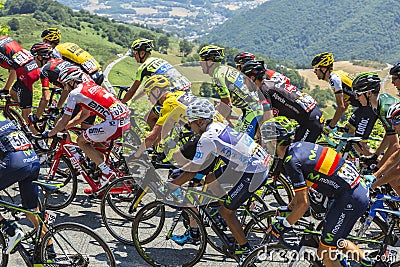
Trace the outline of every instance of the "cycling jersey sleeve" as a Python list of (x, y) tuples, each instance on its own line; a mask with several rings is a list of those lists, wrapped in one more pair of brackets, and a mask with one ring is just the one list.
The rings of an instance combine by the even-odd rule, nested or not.
[(199, 141), (196, 148), (196, 152), (192, 162), (195, 164), (200, 166), (204, 164), (210, 154), (214, 154), (217, 152), (217, 148), (213, 141), (210, 139), (206, 137), (202, 136)]
[(67, 102), (64, 109), (64, 114), (68, 115), (72, 115), (73, 112), (77, 102), (77, 97), (79, 93), (79, 89), (77, 88), (73, 90), (72, 90), (69, 95), (67, 101)]
[(329, 79), (331, 87), (336, 95), (337, 92), (338, 93), (342, 93), (343, 89), (342, 85), (342, 81), (339, 75), (334, 73), (332, 75), (331, 73), (330, 79)]
[(230, 92), (225, 82), (224, 72), (222, 68), (221, 67), (217, 67), (215, 70), (213, 77), (213, 80), (214, 88), (217, 92), (220, 97), (221, 98), (225, 98), (230, 97)]
[(303, 173), (301, 169), (301, 163), (294, 154), (288, 154), (284, 160), (284, 167), (287, 174), (289, 176), (294, 188), (295, 192), (303, 189), (307, 187), (307, 186)]

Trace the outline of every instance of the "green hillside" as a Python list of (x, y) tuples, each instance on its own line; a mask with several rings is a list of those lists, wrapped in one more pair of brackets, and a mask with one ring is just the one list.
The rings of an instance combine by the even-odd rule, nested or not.
[(271, 0), (252, 10), (239, 14), (215, 29), (201, 41), (216, 43), (245, 50), (266, 54), (273, 58), (290, 62), (309, 65), (312, 58), (317, 52), (332, 51), (338, 60), (364, 59), (394, 63), (400, 59), (400, 40), (397, 35), (400, 24), (400, 0), (343, 0), (339, 1), (321, 0), (317, 1), (311, 0)]

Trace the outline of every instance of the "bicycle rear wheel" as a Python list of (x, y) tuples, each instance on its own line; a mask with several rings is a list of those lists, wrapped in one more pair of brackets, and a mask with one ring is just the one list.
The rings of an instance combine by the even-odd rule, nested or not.
[(9, 255), (5, 254), (4, 251), (6, 244), (4, 236), (2, 232), (0, 232), (0, 267), (6, 267), (8, 265)]
[[(201, 258), (205, 251), (207, 243), (207, 238), (205, 230), (201, 220), (196, 213), (189, 208), (183, 208), (181, 211), (176, 208), (168, 206), (160, 202), (156, 201), (143, 207), (137, 214), (133, 223), (132, 232), (135, 247), (142, 258), (152, 266), (194, 266)], [(191, 244), (180, 245), (171, 239), (171, 234), (176, 235), (182, 235), (186, 232), (187, 218), (192, 217), (195, 224), (199, 229), (199, 239)], [(161, 211), (151, 217), (146, 214), (154, 214), (154, 210)]]
[[(107, 266), (116, 267), (115, 257), (105, 241), (88, 227), (75, 223), (63, 223), (55, 226), (46, 233), (42, 239), (40, 251), (41, 260), (45, 263), (54, 262), (60, 265), (75, 266)], [(54, 252), (49, 251), (46, 247), (52, 243), (54, 247)]]
[[(271, 206), (275, 208), (282, 206), (286, 206), (293, 199), (294, 195), (293, 188), (287, 178), (283, 174), (279, 174), (276, 179), (272, 181), (268, 180), (264, 188), (264, 192), (261, 193), (265, 202)], [(257, 191), (257, 195), (258, 193), (260, 191)]]

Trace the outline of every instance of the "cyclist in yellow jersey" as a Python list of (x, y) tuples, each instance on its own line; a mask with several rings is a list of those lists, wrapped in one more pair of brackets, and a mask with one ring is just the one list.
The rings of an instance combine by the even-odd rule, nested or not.
[(324, 80), (330, 83), (335, 95), (337, 108), (336, 107), (335, 113), (332, 119), (326, 121), (324, 129), (324, 133), (329, 133), (335, 129), (337, 123), (343, 115), (347, 109), (350, 104), (354, 107), (358, 107), (361, 106), (354, 93), (351, 89), (351, 80), (347, 78), (344, 72), (334, 72), (333, 69), (334, 57), (332, 53), (324, 52), (316, 55), (313, 59), (311, 64), (316, 75), (320, 80)]
[(74, 43), (69, 42), (65, 43), (60, 43), (61, 33), (57, 28), (48, 28), (43, 31), (41, 37), (43, 38), (43, 42), (49, 43), (53, 48), (53, 57), (57, 58), (60, 57), (70, 62), (78, 65), (83, 71), (89, 75), (96, 84), (101, 85), (104, 79), (104, 76), (101, 70), (100, 64), (96, 60), (92, 55)]
[(151, 57), (151, 52), (154, 48), (153, 40), (140, 38), (134, 41), (131, 46), (132, 55), (137, 62), (141, 64), (137, 70), (135, 80), (131, 87), (125, 95), (121, 102), (125, 103), (128, 102), (135, 94), (140, 85), (144, 80), (153, 75), (163, 75), (168, 78), (171, 84), (171, 91), (186, 91), (190, 90), (191, 85), (190, 81), (168, 62), (166, 60), (159, 58)]
[[(259, 120), (262, 120), (263, 114), (262, 106), (256, 94), (249, 89), (246, 81), (247, 77), (242, 73), (234, 68), (225, 65), (221, 65), (221, 62), (224, 58), (224, 48), (212, 45), (208, 45), (203, 47), (202, 47), (199, 53), (200, 59), (200, 64), (204, 73), (210, 75), (212, 78), (213, 84), (225, 107), (231, 112), (231, 108), (235, 107), (242, 110), (243, 115), (242, 120), (237, 130), (240, 132), (245, 132), (254, 139), (259, 127)], [(229, 118), (230, 113), (225, 114), (221, 112), (225, 118)], [(221, 106), (216, 109), (221, 110)]]

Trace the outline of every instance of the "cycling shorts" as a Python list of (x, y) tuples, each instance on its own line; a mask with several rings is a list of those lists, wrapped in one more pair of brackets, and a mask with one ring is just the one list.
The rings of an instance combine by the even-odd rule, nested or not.
[(324, 221), (324, 226), (322, 234), (321, 241), (324, 245), (329, 246), (336, 247), (339, 240), (345, 238), (349, 234), (357, 220), (362, 216), (367, 209), (369, 204), (369, 194), (368, 190), (363, 182), (360, 182), (358, 186), (352, 190), (346, 191), (334, 199), (325, 216)]
[(247, 133), (250, 137), (254, 139), (255, 136), (259, 127), (259, 123), (258, 122), (261, 117), (263, 113), (262, 110), (248, 111), (243, 110), (244, 117), (242, 122), (239, 124), (237, 129), (239, 132), (243, 132)]
[(17, 81), (13, 84), (12, 89), (16, 92), (18, 96), (18, 103), (20, 104), (20, 108), (25, 109), (23, 108), (28, 108), (32, 107), (33, 91), (33, 83), (40, 79), (40, 69), (37, 65), (35, 61), (31, 61), (23, 66), (16, 69)]
[[(23, 207), (30, 209), (36, 208), (38, 205), (38, 189), (37, 185), (33, 184), (32, 181), (36, 181), (38, 177), (40, 168), (39, 160), (34, 152), (32, 151), (29, 158), (24, 154), (24, 151), (10, 153), (4, 158), (0, 164), (0, 190), (6, 189), (14, 183), (18, 182)], [(28, 160), (30, 162), (23, 163)]]
[(315, 107), (309, 114), (309, 115), (308, 119), (300, 121), (299, 122), (299, 127), (297, 127), (295, 134), (294, 142), (300, 141), (304, 141), (308, 142), (315, 143), (318, 138), (320, 135), (323, 129), (322, 113), (318, 107)]
[[(219, 183), (224, 184), (234, 184), (232, 188), (227, 194), (224, 204), (225, 207), (230, 210), (236, 210), (256, 191), (264, 185), (266, 181), (268, 176), (266, 172), (256, 173), (245, 173), (235, 171), (229, 168), (226, 165), (219, 168), (215, 173)], [(238, 177), (240, 179), (237, 181)]]
[(103, 142), (111, 140), (118, 139), (125, 131), (129, 129), (130, 125), (130, 121), (129, 117), (118, 120), (107, 120), (99, 124), (97, 124), (87, 129), (83, 134), (84, 139), (89, 142), (94, 143)]

